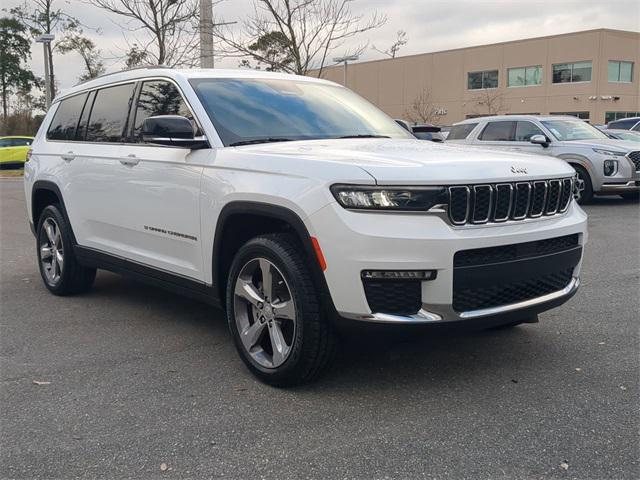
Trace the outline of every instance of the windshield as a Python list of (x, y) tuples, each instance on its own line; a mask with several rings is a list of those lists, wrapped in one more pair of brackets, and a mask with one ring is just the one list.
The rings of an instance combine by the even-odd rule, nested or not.
[(586, 122), (579, 120), (548, 120), (546, 121), (542, 121), (542, 124), (547, 127), (555, 138), (560, 141), (584, 140), (601, 139), (607, 139), (608, 137), (600, 131)]
[(410, 134), (384, 113), (351, 91), (342, 87), (307, 81), (260, 79), (221, 79), (193, 79), (191, 83), (225, 146), (276, 141), (360, 137), (414, 138)]

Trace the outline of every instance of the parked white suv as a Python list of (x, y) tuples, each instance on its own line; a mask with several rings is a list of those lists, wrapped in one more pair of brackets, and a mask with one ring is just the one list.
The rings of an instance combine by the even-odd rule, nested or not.
[(637, 199), (640, 191), (640, 147), (634, 142), (609, 138), (606, 134), (582, 120), (569, 116), (506, 115), (469, 119), (454, 125), (446, 142), (459, 143), (474, 147), (532, 153), (548, 155), (563, 159), (574, 167), (579, 177), (578, 188), (579, 202), (589, 202), (595, 194), (613, 195), (618, 194), (624, 197)]
[(586, 215), (572, 199), (575, 172), (565, 162), (512, 153), (481, 152), (418, 141), (390, 118), (346, 88), (324, 80), (253, 71), (142, 69), (109, 75), (77, 86), (57, 98), (43, 122), (25, 170), (25, 188), (30, 222), (37, 239), (38, 262), (45, 285), (53, 294), (66, 295), (89, 290), (98, 267), (122, 273), (225, 307), (236, 347), (249, 369), (262, 380), (279, 386), (309, 381), (326, 368), (335, 346), (335, 325), (349, 321), (400, 324), (467, 324), (484, 327), (535, 321), (538, 313), (565, 302), (577, 289), (583, 245), (586, 240)]

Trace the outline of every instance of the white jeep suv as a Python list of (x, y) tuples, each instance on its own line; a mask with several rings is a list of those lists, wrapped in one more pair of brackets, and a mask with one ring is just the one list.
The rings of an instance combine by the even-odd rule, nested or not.
[(538, 313), (565, 302), (576, 292), (586, 231), (586, 215), (573, 200), (574, 170), (563, 161), (509, 153), (482, 152), (418, 141), (392, 119), (344, 87), (324, 80), (245, 70), (176, 70), (156, 68), (110, 74), (75, 87), (55, 100), (35, 140), (24, 174), (29, 217), (36, 238), (39, 268), (46, 287), (57, 296), (78, 293), (91, 288), (97, 268), (123, 273), (224, 307), (239, 354), (253, 374), (273, 385), (289, 385), (311, 380), (326, 367), (334, 350), (336, 327), (342, 323), (439, 324), (487, 327), (536, 321)]
[(613, 195), (617, 194), (627, 198), (637, 199), (640, 191), (640, 149), (635, 142), (609, 138), (606, 134), (584, 121), (571, 116), (504, 115), (469, 119), (454, 125), (447, 141), (453, 144), (459, 143), (473, 147), (547, 155), (563, 159), (573, 166), (578, 176), (577, 196), (581, 203), (590, 202), (594, 194)]

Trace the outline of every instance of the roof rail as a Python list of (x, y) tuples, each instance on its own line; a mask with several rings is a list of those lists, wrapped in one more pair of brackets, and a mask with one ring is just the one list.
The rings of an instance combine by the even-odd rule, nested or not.
[(94, 80), (99, 79), (113, 75), (121, 73), (139, 70), (152, 69), (169, 69), (173, 68), (165, 65), (149, 65), (147, 66), (141, 66), (124, 69), (117, 71), (108, 73), (89, 79), (81, 81), (74, 85), (74, 87), (81, 85)]

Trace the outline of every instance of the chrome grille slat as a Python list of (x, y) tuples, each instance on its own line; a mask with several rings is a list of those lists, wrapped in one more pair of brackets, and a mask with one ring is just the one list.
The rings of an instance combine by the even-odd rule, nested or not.
[(448, 216), (450, 221), (453, 225), (460, 226), (468, 224), (478, 225), (482, 224), (521, 220), (564, 213), (568, 208), (573, 197), (574, 180), (570, 178), (555, 178), (555, 179), (493, 184), (463, 185), (449, 186)]
[(562, 182), (558, 179), (554, 179), (548, 181), (548, 192), (544, 215), (552, 215), (556, 214), (559, 208), (560, 201), (561, 195)]
[(548, 185), (546, 181), (533, 181), (533, 191), (531, 204), (531, 208), (528, 216), (532, 218), (536, 218), (542, 216), (546, 206), (548, 191)]
[[(495, 192), (494, 211), (493, 222), (503, 222), (508, 220), (511, 213), (513, 200), (513, 185), (509, 183), (510, 184), (499, 184), (495, 185)], [(502, 207), (502, 195), (508, 195), (506, 212), (502, 215), (499, 215), (498, 209)]]
[[(475, 185), (473, 188), (473, 210), (471, 219), (473, 224), (481, 224), (486, 223), (490, 220), (492, 206), (493, 194), (493, 189), (491, 185)], [(481, 195), (488, 195), (488, 201), (481, 197)]]

